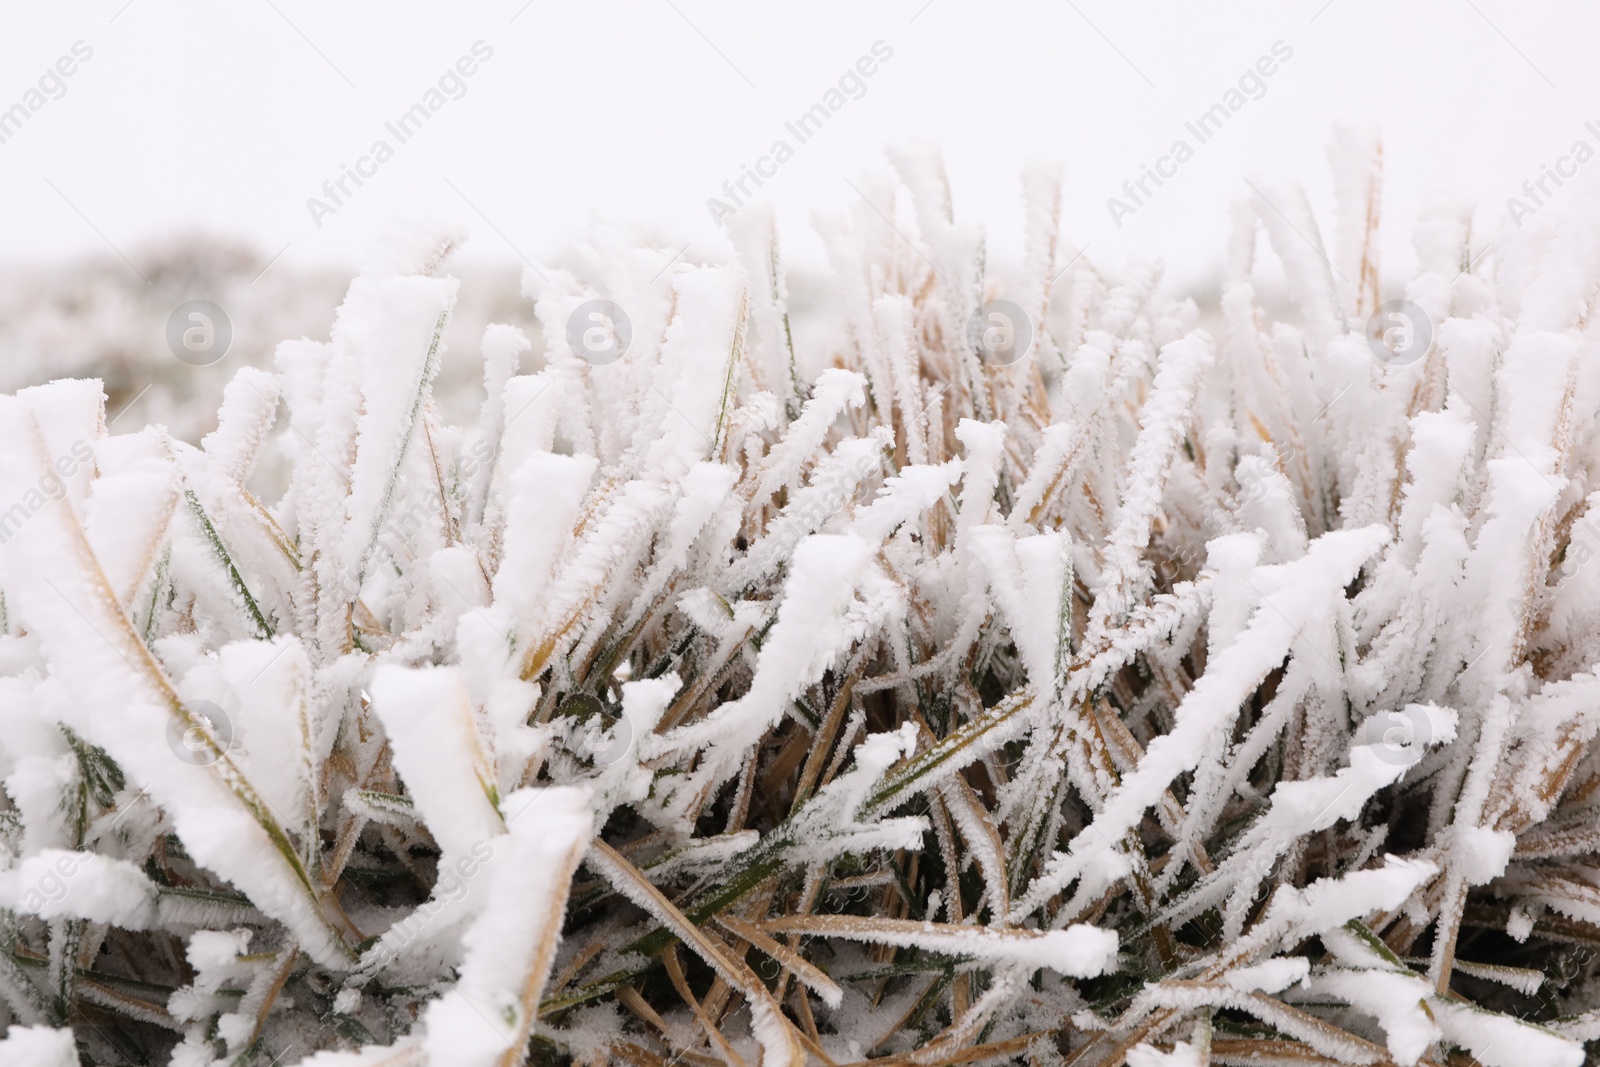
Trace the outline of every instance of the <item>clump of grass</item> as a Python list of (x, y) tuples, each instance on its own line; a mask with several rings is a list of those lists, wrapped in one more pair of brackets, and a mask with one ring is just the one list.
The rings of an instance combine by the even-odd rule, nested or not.
[[(1595, 366), (1590, 335), (1594, 228), (1547, 218), (1487, 256), (1470, 255), (1467, 219), (1441, 210), (1423, 218), (1405, 302), (1379, 305), (1376, 145), (1340, 138), (1340, 226), (1330, 255), (1302, 196), (1268, 190), (1236, 212), (1235, 254), (1216, 309), (1168, 294), (1150, 265), (1111, 282), (1058, 234), (1060, 177), (1045, 167), (1026, 176), (1027, 251), (1014, 271), (990, 274), (981, 230), (957, 222), (937, 159), (906, 156), (827, 237), (834, 272), (812, 322), (795, 323), (771, 217), (735, 217), (733, 262), (692, 266), (651, 248), (527, 273), (544, 352), (509, 325), (483, 335), (484, 396), (475, 419), (449, 425), (433, 394), (458, 282), (434, 275), (447, 247), (353, 282), (328, 341), (281, 344), (272, 371), (241, 369), (198, 449), (158, 427), (109, 435), (98, 381), (61, 381), (0, 398), (0, 731), (3, 1050), (43, 1063), (573, 1064), (1122, 1063), (1580, 1064), (1595, 1037), (1597, 628)], [(1252, 279), (1280, 268), (1299, 314), (1269, 323)], [(290, 472), (276, 499), (260, 499), (252, 473), (270, 443)], [(917, 227), (890, 225), (908, 195)]]

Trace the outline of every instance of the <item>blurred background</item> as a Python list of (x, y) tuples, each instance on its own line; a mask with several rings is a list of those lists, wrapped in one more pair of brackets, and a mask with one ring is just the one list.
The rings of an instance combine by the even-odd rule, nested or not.
[[(472, 381), (478, 338), (489, 320), (536, 328), (518, 282), (526, 262), (557, 262), (600, 221), (690, 262), (728, 259), (730, 250), (709, 206), (784, 139), (794, 150), (754, 194), (775, 204), (783, 248), (799, 289), (825, 258), (812, 218), (850, 205), (889, 144), (931, 140), (943, 149), (957, 218), (986, 225), (992, 261), (1016, 257), (1023, 229), (1019, 174), (1028, 158), (1057, 158), (1065, 166), (1064, 235), (1111, 277), (1130, 259), (1164, 259), (1168, 283), (1207, 297), (1226, 257), (1229, 206), (1251, 176), (1300, 179), (1330, 233), (1332, 190), (1325, 149), (1336, 120), (1377, 126), (1385, 148), (1383, 279), (1397, 291), (1414, 263), (1408, 236), (1422, 199), (1438, 189), (1474, 202), (1484, 247), (1515, 224), (1506, 204), (1583, 141), (1600, 150), (1600, 71), (1587, 54), (1600, 29), (1600, 9), (1575, 2), (1316, 0), (1214, 4), (933, 0), (777, 5), (701, 0), (419, 2), (92, 0), (68, 5), (5, 5), (0, 26), (0, 391), (63, 376), (103, 376), (119, 427), (161, 420), (190, 440), (209, 429), (215, 394), (239, 364), (264, 364), (283, 337), (325, 337), (348, 278), (396, 226), (420, 217), (471, 231), (446, 268), (464, 281), (444, 374)], [(202, 297), (226, 307), (235, 333), (227, 358), (206, 368), (173, 361), (163, 337), (174, 306)], [(1195, 153), (1136, 204), (1125, 191), (1182, 138)], [(1234, 90), (1243, 102), (1202, 145), (1189, 126)], [(802, 145), (788, 126), (818, 103), (839, 104)], [(430, 113), (401, 140), (391, 125), (420, 102)], [(840, 82), (875, 53), (872, 75)], [(1252, 76), (1263, 56), (1276, 56), (1271, 77)], [(1137, 208), (1113, 217), (1108, 197)]]

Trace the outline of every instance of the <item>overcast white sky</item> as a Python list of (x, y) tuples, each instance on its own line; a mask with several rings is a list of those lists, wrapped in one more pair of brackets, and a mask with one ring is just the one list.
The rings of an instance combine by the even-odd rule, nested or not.
[[(1505, 198), (1582, 138), (1600, 146), (1584, 122), (1600, 119), (1600, 70), (1591, 57), (1600, 11), (1588, 3), (1519, 4), (1504, 0), (1347, 0), (1229, 4), (911, 0), (778, 4), (705, 0), (402, 2), (95, 0), (69, 4), (7, 4), (0, 11), (0, 111), (16, 102), (80, 39), (94, 54), (0, 151), (0, 256), (12, 261), (115, 249), (137, 260), (141, 243), (185, 227), (240, 234), (289, 264), (355, 260), (396, 215), (434, 214), (471, 225), (471, 256), (505, 260), (546, 255), (583, 230), (590, 216), (651, 223), (662, 241), (712, 251), (720, 239), (705, 204), (880, 39), (894, 52), (852, 101), (761, 190), (776, 203), (790, 256), (820, 254), (806, 222), (813, 207), (842, 205), (856, 196), (847, 182), (881, 161), (885, 143), (925, 137), (943, 145), (959, 216), (988, 224), (992, 248), (1002, 255), (1019, 247), (1019, 168), (1032, 155), (1065, 162), (1067, 233), (1098, 262), (1114, 266), (1130, 254), (1163, 255), (1180, 276), (1196, 276), (1221, 259), (1228, 201), (1249, 174), (1302, 177), (1319, 207), (1329, 202), (1325, 147), (1333, 120), (1377, 121), (1386, 139), (1386, 275), (1410, 266), (1407, 232), (1425, 190), (1448, 187), (1479, 200), (1486, 226), (1506, 219)], [(1135, 216), (1114, 227), (1105, 204), (1280, 39), (1294, 52), (1254, 99)], [(315, 226), (305, 201), (386, 133), (383, 124), (406, 110), (481, 38), (494, 56), (338, 213)]]

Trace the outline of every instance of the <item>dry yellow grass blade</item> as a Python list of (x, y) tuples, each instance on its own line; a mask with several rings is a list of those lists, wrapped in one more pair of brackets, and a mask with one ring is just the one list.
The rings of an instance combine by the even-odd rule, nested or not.
[[(293, 841), (260, 791), (253, 785), (214, 733), (212, 724), (189, 708), (134, 624), (109, 582), (75, 510), (64, 497), (53, 500), (51, 513), (64, 540), (58, 547), (70, 562), (72, 583), (87, 592), (89, 603), (80, 608), (51, 582), (56, 594), (126, 663), (136, 678), (148, 688), (148, 695), (175, 720), (182, 736), (201, 742), (208, 768), (259, 824), (293, 880), (304, 893), (311, 911), (322, 928), (324, 946), (353, 960), (354, 956), (345, 935), (329, 916), (338, 914), (307, 871)], [(49, 470), (51, 465), (45, 439), (34, 412), (13, 401), (18, 415), (26, 420), (24, 431), (38, 468)]]
[(726, 1063), (731, 1067), (744, 1067), (744, 1061), (721, 1032), (690, 988), (677, 955), (677, 948), (674, 944), (664, 951), (662, 958), (674, 987), (694, 1015), (708, 1039), (720, 1050)]
[(520, 995), (521, 1011), (517, 1014), (520, 1021), (515, 1037), (499, 1060), (500, 1067), (519, 1067), (525, 1060), (532, 1028), (538, 1017), (538, 1009), (553, 966), (561, 935), (568, 894), (573, 876), (582, 861), (589, 842), (577, 841), (561, 855), (558, 861), (558, 872), (552, 882), (558, 889), (547, 902), (548, 911), (539, 927), (539, 932)]
[(832, 1007), (837, 1007), (842, 1000), (843, 990), (830, 978), (796, 951), (775, 940), (759, 927), (728, 913), (718, 915), (716, 921), (733, 934), (747, 941), (754, 947), (771, 957)]
[(753, 924), (766, 933), (791, 933), (845, 939), (895, 947), (917, 947), (958, 956), (971, 956), (987, 962), (1015, 962), (1031, 968), (1045, 966), (1071, 974), (1087, 969), (1096, 973), (1110, 962), (1109, 957), (1100, 957), (1106, 945), (1084, 945), (1085, 959), (1056, 958), (1046, 959), (1045, 944), (1051, 945), (1051, 956), (1085, 927), (1062, 931), (1041, 931), (1017, 928), (953, 924), (869, 916), (839, 915), (791, 915), (772, 918)]
[(724, 947), (706, 935), (671, 902), (629, 861), (603, 840), (595, 839), (587, 862), (597, 867), (619, 891), (653, 914), (690, 947), (730, 985), (750, 1002), (758, 1037), (773, 1061), (768, 1067), (787, 1064), (799, 1067), (803, 1062), (800, 1033), (787, 1018), (759, 978), (742, 963), (728, 955)]
[[(1021, 1053), (1040, 1040), (1050, 1040), (1053, 1036), (1054, 1031), (1039, 1031), (1012, 1038), (940, 1053), (939, 1064), (956, 1065), (999, 1059)], [(927, 1067), (913, 1052), (850, 1062), (839, 1067)]]

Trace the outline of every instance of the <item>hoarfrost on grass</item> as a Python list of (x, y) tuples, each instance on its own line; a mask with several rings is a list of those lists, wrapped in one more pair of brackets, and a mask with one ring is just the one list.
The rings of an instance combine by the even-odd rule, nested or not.
[[(615, 231), (523, 278), (539, 336), (500, 323), (483, 330), (470, 417), (446, 420), (437, 390), (459, 283), (439, 273), (459, 235), (420, 228), (352, 283), (327, 341), (285, 341), (271, 367), (237, 371), (199, 448), (159, 426), (111, 433), (98, 381), (62, 380), (0, 397), (0, 786), (0, 1064), (298, 1062), (309, 1065), (859, 1061), (1188, 1065), (1216, 1062), (1579, 1064), (1600, 1035), (1596, 999), (1600, 616), (1596, 614), (1600, 380), (1588, 298), (1596, 289), (1594, 188), (1483, 254), (1461, 209), (1432, 205), (1417, 226), (1420, 269), (1404, 290), (1433, 343), (1407, 361), (1374, 349), (1383, 288), (1374, 250), (1382, 152), (1366, 131), (1336, 136), (1333, 246), (1298, 189), (1261, 180), (1239, 203), (1217, 306), (1171, 295), (1155, 262), (1105, 274), (1059, 233), (1061, 171), (1039, 164), (1025, 174), (1026, 255), (1014, 271), (990, 264), (981, 228), (956, 220), (936, 153), (901, 150), (849, 210), (820, 220), (831, 276), (790, 279), (769, 213), (741, 215), (729, 259), (684, 263)], [(1025, 310), (1032, 348), (1005, 366), (972, 345), (969, 323), (999, 300)], [(607, 360), (571, 339), (570, 320), (602, 301), (614, 307)]]

